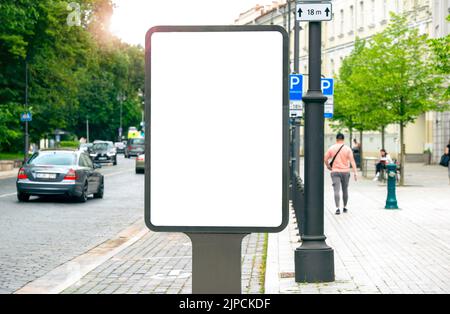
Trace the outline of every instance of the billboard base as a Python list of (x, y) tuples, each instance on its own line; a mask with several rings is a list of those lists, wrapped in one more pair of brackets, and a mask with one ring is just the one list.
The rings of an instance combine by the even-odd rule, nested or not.
[(202, 233), (186, 233), (192, 241), (192, 294), (241, 294), (241, 248), (242, 240), (247, 234), (224, 234)]

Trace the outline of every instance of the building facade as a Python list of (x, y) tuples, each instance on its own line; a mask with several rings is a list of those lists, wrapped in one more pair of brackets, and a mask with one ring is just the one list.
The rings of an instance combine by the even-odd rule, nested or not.
[[(450, 6), (450, 0), (333, 0), (333, 20), (328, 22), (323, 22), (322, 43), (322, 72), (327, 78), (336, 76), (344, 58), (350, 54), (354, 47), (356, 38), (366, 39), (370, 40), (373, 35), (381, 31), (388, 25), (390, 18), (390, 11), (398, 14), (406, 13), (411, 27), (418, 28), (421, 33), (426, 33), (432, 38), (446, 36), (449, 32), (449, 24), (446, 20)], [(419, 117), (414, 123), (408, 125), (405, 131), (405, 141), (407, 160), (414, 161), (422, 161), (424, 149), (431, 149), (435, 163), (439, 159), (445, 146), (450, 138), (450, 112), (441, 113), (429, 112)], [(267, 6), (257, 6), (242, 14), (236, 19), (235, 24), (251, 24), (280, 25), (290, 30), (291, 38), (291, 71), (293, 67), (293, 32), (295, 21), (295, 1), (290, 1), (290, 11), (288, 1), (279, 1)], [(300, 73), (308, 74), (308, 23), (300, 22), (300, 37), (299, 55)], [(381, 147), (381, 135), (377, 132), (365, 132), (363, 136), (365, 155), (376, 155)], [(399, 128), (396, 124), (387, 128), (385, 147), (395, 157), (399, 152)], [(333, 132), (327, 122), (325, 138), (327, 145), (334, 142)]]

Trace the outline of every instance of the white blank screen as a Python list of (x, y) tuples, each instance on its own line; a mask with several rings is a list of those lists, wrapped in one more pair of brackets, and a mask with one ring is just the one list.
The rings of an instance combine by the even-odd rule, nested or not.
[(282, 223), (282, 195), (283, 61), (283, 35), (276, 31), (241, 31), (237, 32), (155, 32), (151, 37), (151, 122), (151, 187), (150, 222), (156, 226), (221, 227), (279, 227)]

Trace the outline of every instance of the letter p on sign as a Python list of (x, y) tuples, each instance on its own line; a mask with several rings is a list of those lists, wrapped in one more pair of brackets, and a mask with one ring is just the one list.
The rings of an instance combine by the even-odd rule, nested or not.
[(334, 80), (331, 78), (322, 78), (321, 81), (321, 85), (322, 91), (325, 96), (332, 96), (334, 92)]
[(297, 76), (291, 76), (290, 87), (291, 90), (295, 90), (295, 86), (299, 84), (300, 82), (300, 78)]

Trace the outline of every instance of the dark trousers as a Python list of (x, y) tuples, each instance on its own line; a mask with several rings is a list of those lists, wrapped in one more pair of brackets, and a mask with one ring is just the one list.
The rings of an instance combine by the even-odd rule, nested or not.
[(385, 163), (380, 163), (382, 162), (376, 164), (376, 174), (380, 172), (382, 168), (383, 169), (386, 169), (386, 167)]

